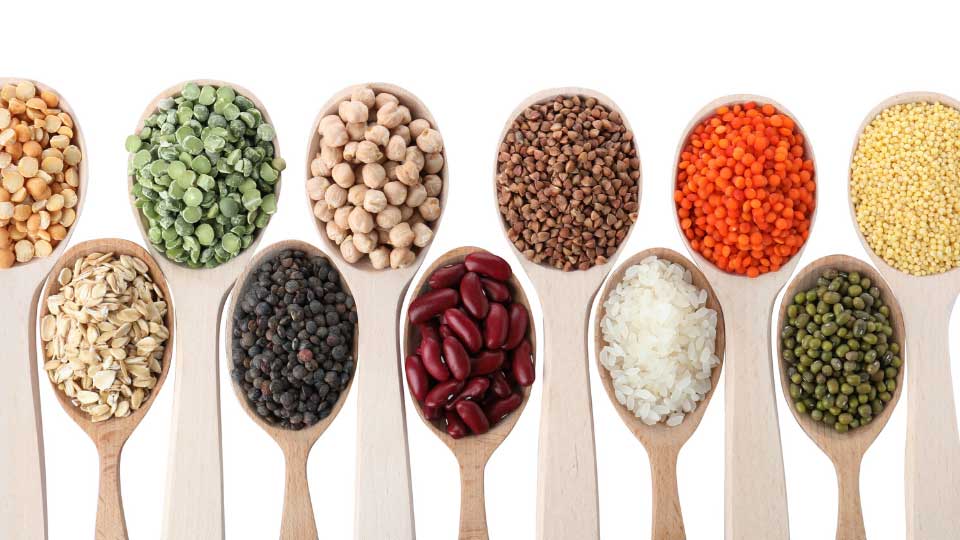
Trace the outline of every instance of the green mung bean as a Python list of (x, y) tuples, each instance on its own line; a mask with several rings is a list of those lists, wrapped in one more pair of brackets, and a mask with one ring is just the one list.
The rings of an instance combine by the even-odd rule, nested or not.
[(263, 112), (249, 99), (227, 86), (216, 87), (187, 82), (178, 95), (159, 100), (157, 111), (146, 118), (141, 132), (126, 137), (125, 148), (131, 155), (128, 172), (136, 179), (131, 191), (147, 227), (147, 235), (151, 243), (173, 261), (193, 268), (214, 267), (231, 259), (249, 246), (277, 209), (276, 187), (286, 163), (275, 153), (275, 129), (265, 121)]

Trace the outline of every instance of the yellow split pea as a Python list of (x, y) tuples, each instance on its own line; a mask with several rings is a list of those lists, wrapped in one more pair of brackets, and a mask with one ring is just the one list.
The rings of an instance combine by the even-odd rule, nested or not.
[(862, 132), (851, 166), (850, 194), (859, 226), (871, 249), (892, 266), (904, 272), (919, 276), (941, 273), (960, 266), (960, 111), (944, 104), (918, 102), (895, 105), (881, 111)]

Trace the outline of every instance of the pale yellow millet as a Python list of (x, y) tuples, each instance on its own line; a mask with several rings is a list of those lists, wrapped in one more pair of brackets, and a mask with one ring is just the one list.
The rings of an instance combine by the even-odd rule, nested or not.
[(940, 273), (960, 266), (960, 111), (940, 103), (923, 103), (917, 102), (891, 106), (878, 114), (861, 134), (851, 167), (850, 194), (859, 228), (874, 252), (892, 266), (904, 272), (920, 276)]

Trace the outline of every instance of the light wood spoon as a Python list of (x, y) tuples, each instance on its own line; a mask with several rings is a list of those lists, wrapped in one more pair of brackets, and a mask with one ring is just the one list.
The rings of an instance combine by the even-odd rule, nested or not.
[[(960, 530), (960, 437), (953, 391), (948, 342), (950, 314), (960, 289), (960, 268), (922, 278), (901, 272), (890, 265), (873, 251), (859, 227), (850, 198), (850, 213), (860, 240), (874, 264), (901, 299), (906, 326), (911, 331), (905, 344), (905, 355), (910, 358), (907, 399), (907, 430), (905, 478), (907, 540), (953, 540)], [(851, 164), (863, 130), (882, 110), (897, 104), (917, 102), (938, 102), (960, 110), (960, 102), (948, 96), (927, 92), (912, 92), (894, 96), (877, 105), (866, 117), (858, 130), (851, 155)]]
[[(177, 325), (180, 330), (174, 345), (176, 358), (172, 427), (161, 535), (165, 539), (202, 538), (212, 540), (224, 538), (222, 458), (218, 368), (219, 340), (219, 322), (226, 297), (233, 283), (255, 251), (262, 234), (262, 229), (250, 246), (228, 262), (211, 269), (192, 269), (174, 262), (155, 249), (149, 241), (145, 222), (131, 195), (131, 208), (144, 240), (175, 291)], [(133, 133), (139, 133), (145, 119), (155, 112), (160, 100), (179, 94), (186, 80), (162, 91), (144, 110)], [(229, 86), (252, 101), (261, 112), (265, 122), (272, 123), (265, 107), (251, 92), (235, 84), (216, 80), (192, 80), (199, 85)], [(273, 142), (276, 155), (281, 155), (276, 137)], [(278, 199), (282, 177), (274, 186)], [(128, 193), (136, 179), (128, 176)]]
[[(269, 423), (259, 416), (235, 380), (233, 386), (234, 392), (242, 407), (249, 417), (277, 442), (284, 454), (286, 471), (283, 513), (280, 536), (281, 540), (318, 539), (318, 534), (307, 479), (307, 462), (310, 450), (340, 412), (353, 381), (352, 378), (327, 417), (310, 427), (299, 430), (286, 429)], [(229, 308), (226, 312), (227, 370), (232, 371), (234, 365), (233, 348), (229, 344), (233, 337), (234, 314), (254, 272), (265, 262), (272, 259), (283, 250), (299, 250), (311, 257), (319, 256), (327, 258), (319, 249), (308, 243), (295, 240), (288, 240), (273, 244), (257, 254), (249, 263), (237, 281), (238, 285), (231, 297)], [(357, 360), (358, 333), (355, 333), (352, 351), (353, 359)], [(341, 284), (347, 294), (353, 294), (341, 273)]]
[[(401, 269), (374, 269), (367, 258), (353, 265), (344, 260), (338, 247), (326, 235), (323, 223), (313, 217), (311, 200), (306, 196), (307, 206), (330, 256), (339, 262), (339, 266), (348, 282), (365, 284), (354, 291), (361, 327), (365, 329), (360, 339), (358, 358), (365, 359), (357, 365), (357, 402), (358, 412), (354, 531), (355, 539), (411, 540), (415, 537), (412, 492), (399, 352), (399, 325), (400, 303), (429, 246), (420, 249), (413, 264)], [(348, 87), (334, 94), (321, 109), (313, 125), (306, 158), (306, 178), (311, 178), (310, 165), (320, 148), (319, 122), (324, 116), (337, 113), (339, 102), (349, 99), (356, 86), (366, 86), (378, 93), (387, 91), (398, 97), (401, 104), (407, 106), (415, 118), (425, 118), (437, 130), (443, 133), (427, 108), (415, 95), (400, 87), (383, 82)], [(445, 208), (450, 186), (444, 148), (444, 165), (439, 175), (443, 181), (443, 190), (440, 196), (441, 207)], [(433, 223), (434, 234), (438, 231), (440, 220)]]
[[(816, 287), (818, 278), (827, 268), (848, 272), (857, 271), (880, 289), (883, 302), (890, 308), (890, 319), (893, 329), (892, 342), (903, 344), (904, 335), (904, 322), (898, 301), (880, 274), (869, 264), (847, 255), (831, 255), (817, 260), (806, 266), (792, 281), (783, 297), (776, 326), (778, 363), (781, 371), (780, 378), (783, 394), (787, 407), (805, 432), (831, 460), (835, 467), (839, 483), (837, 540), (866, 540), (859, 485), (861, 463), (864, 455), (886, 424), (896, 405), (901, 393), (904, 369), (900, 369), (897, 378), (897, 385), (892, 398), (885, 406), (882, 412), (866, 425), (842, 434), (823, 423), (815, 421), (807, 414), (797, 413), (789, 393), (790, 384), (782, 354), (782, 329), (787, 319), (786, 312), (796, 294)], [(905, 362), (914, 360), (901, 354)]]
[[(726, 438), (725, 501), (725, 539), (730, 540), (761, 538), (768, 540), (788, 540), (789, 530), (785, 480), (770, 349), (770, 327), (774, 301), (798, 263), (803, 248), (776, 272), (770, 272), (754, 278), (732, 274), (719, 269), (692, 248), (675, 219), (675, 224), (689, 252), (715, 289), (729, 319), (733, 321), (727, 339), (725, 378)], [(752, 101), (771, 104), (779, 111), (790, 116), (805, 136), (805, 157), (815, 161), (810, 141), (796, 117), (775, 101), (760, 96), (740, 94), (720, 98), (708, 104), (695, 115), (684, 131), (674, 162), (675, 167), (692, 130), (715, 112), (716, 107)], [(762, 505), (746, 504), (751, 500), (764, 501)], [(671, 189), (669, 205), (676, 206)], [(811, 218), (811, 229), (816, 216), (816, 208)]]
[[(48, 257), (34, 259), (27, 263), (16, 263), (12, 268), (0, 270), (0, 293), (6, 305), (23, 307), (23, 312), (0, 318), (0, 342), (5, 344), (4, 357), (8, 359), (4, 376), (0, 378), (0, 395), (5, 396), (5, 405), (0, 411), (0, 430), (6, 435), (0, 439), (0, 498), (5, 502), (0, 505), (0, 538), (12, 540), (46, 538), (47, 533), (44, 459), (35, 345), (37, 305), (44, 279), (65, 249), (77, 225), (76, 221), (68, 230), (67, 235)], [(80, 148), (83, 158), (79, 164), (78, 202), (75, 210), (79, 220), (87, 189), (87, 164), (89, 159), (79, 118), (61, 93), (42, 83), (31, 81), (40, 90), (54, 91), (60, 98), (59, 108), (70, 114), (74, 122), (75, 144)], [(0, 86), (30, 79), (0, 77)]]
[[(680, 450), (697, 428), (718, 384), (722, 366), (725, 343), (725, 328), (722, 308), (709, 282), (702, 272), (684, 256), (668, 248), (649, 248), (627, 259), (610, 275), (600, 296), (600, 301), (595, 317), (595, 356), (602, 383), (614, 407), (625, 424), (646, 449), (650, 462), (653, 485), (653, 503), (652, 540), (681, 540), (686, 538), (677, 484), (677, 461)], [(693, 285), (707, 292), (706, 307), (717, 312), (717, 325), (714, 351), (720, 362), (712, 369), (710, 390), (691, 412), (687, 414), (678, 426), (670, 427), (662, 423), (651, 426), (644, 423), (617, 400), (610, 372), (600, 361), (600, 352), (607, 344), (602, 332), (602, 321), (606, 314), (604, 304), (622, 280), (627, 270), (651, 256), (681, 265), (691, 273)]]
[[(523, 400), (519, 407), (483, 435), (468, 435), (460, 439), (455, 439), (446, 432), (441, 421), (433, 421), (426, 418), (419, 403), (411, 396), (419, 416), (441, 441), (450, 448), (459, 463), (461, 476), (461, 503), (459, 540), (487, 540), (489, 536), (486, 519), (484, 489), (484, 469), (489, 459), (513, 429), (528, 401), (531, 387), (521, 389)], [(414, 289), (414, 298), (427, 291), (429, 277), (438, 269), (447, 265), (461, 263), (470, 253), (486, 251), (475, 247), (462, 247), (450, 251), (439, 257), (424, 273)], [(404, 357), (414, 354), (420, 341), (420, 334), (415, 325), (411, 325), (408, 317), (405, 321), (405, 332)], [(513, 294), (513, 301), (521, 304), (531, 313), (529, 302), (516, 276), (512, 275), (510, 279), (510, 287)], [(536, 359), (536, 335), (533, 319), (531, 316), (527, 335), (532, 345), (532, 356)]]
[[(66, 413), (91, 438), (98, 450), (100, 465), (100, 479), (95, 534), (96, 540), (124, 540), (128, 537), (121, 494), (120, 471), (120, 460), (122, 448), (153, 404), (165, 381), (169, 371), (172, 349), (169, 338), (164, 346), (161, 362), (161, 372), (154, 387), (147, 398), (137, 410), (122, 418), (112, 418), (102, 422), (94, 423), (87, 414), (74, 405), (69, 397), (47, 378), (55, 395)], [(59, 293), (60, 287), (57, 277), (63, 268), (73, 268), (74, 263), (92, 253), (113, 253), (117, 256), (128, 255), (139, 258), (148, 266), (150, 277), (160, 290), (168, 306), (164, 321), (171, 337), (175, 335), (173, 307), (170, 303), (170, 292), (163, 274), (153, 258), (140, 246), (130, 241), (119, 239), (99, 239), (80, 243), (69, 250), (57, 261), (44, 288), (38, 316), (38, 321), (49, 313), (46, 301), (49, 296)]]
[[(582, 540), (599, 539), (599, 509), (596, 458), (588, 361), (587, 337), (591, 304), (605, 277), (611, 269), (614, 256), (605, 264), (594, 266), (585, 271), (564, 272), (533, 262), (520, 253), (508, 238), (509, 243), (539, 295), (544, 317), (544, 347), (543, 386), (538, 465), (537, 538), (541, 540)], [(511, 113), (497, 142), (498, 147), (510, 130), (514, 119), (529, 106), (550, 101), (558, 95), (592, 97), (609, 110), (618, 112), (626, 128), (632, 132), (627, 116), (610, 98), (593, 90), (570, 87), (545, 90), (528, 97)], [(495, 204), (494, 209), (506, 235), (507, 227)], [(638, 205), (642, 192), (642, 177), (638, 182)], [(494, 165), (494, 179), (497, 175), (496, 159)], [(494, 201), (498, 201), (494, 181)], [(620, 246), (629, 240), (629, 232)]]

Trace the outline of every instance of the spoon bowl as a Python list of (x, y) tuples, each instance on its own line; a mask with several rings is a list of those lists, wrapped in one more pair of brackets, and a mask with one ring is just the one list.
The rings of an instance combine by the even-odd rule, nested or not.
[[(925, 540), (929, 538), (953, 538), (960, 526), (960, 473), (960, 437), (953, 391), (948, 342), (950, 314), (960, 289), (960, 267), (935, 275), (919, 277), (899, 271), (873, 251), (857, 220), (852, 197), (848, 197), (850, 214), (858, 237), (870, 259), (900, 298), (905, 324), (911, 331), (903, 345), (905, 357), (910, 357), (907, 399), (907, 437), (905, 457), (905, 477), (907, 540)], [(960, 111), (960, 101), (945, 95), (929, 92), (908, 92), (886, 99), (869, 112), (859, 127), (851, 152), (849, 174), (863, 131), (882, 111), (894, 105), (917, 102), (941, 103)]]
[[(153, 404), (165, 381), (170, 368), (172, 349), (168, 339), (161, 359), (161, 372), (149, 396), (137, 410), (122, 418), (114, 417), (102, 422), (93, 422), (86, 413), (73, 404), (70, 398), (51, 381), (50, 385), (61, 406), (67, 414), (93, 441), (100, 456), (100, 475), (99, 498), (96, 523), (96, 538), (128, 538), (122, 503), (119, 470), (122, 448)], [(164, 275), (152, 257), (140, 246), (130, 241), (119, 239), (100, 239), (80, 243), (66, 252), (55, 264), (43, 292), (37, 321), (49, 314), (46, 299), (61, 290), (56, 277), (63, 268), (72, 268), (75, 262), (93, 253), (112, 253), (137, 257), (147, 265), (149, 275), (160, 291), (169, 306), (163, 320), (171, 337), (175, 334), (173, 307), (169, 302), (171, 297)]]
[[(588, 358), (587, 337), (591, 304), (612, 264), (615, 254), (606, 262), (581, 271), (564, 272), (528, 259), (514, 246), (507, 233), (508, 227), (496, 206), (498, 221), (522, 267), (538, 292), (544, 313), (551, 313), (544, 321), (544, 358), (550, 360), (544, 367), (538, 470), (537, 538), (541, 540), (599, 540), (599, 509), (596, 462)], [(527, 107), (551, 101), (558, 96), (576, 96), (595, 99), (609, 111), (618, 113), (625, 128), (633, 132), (627, 116), (610, 98), (593, 90), (571, 87), (544, 90), (528, 97), (511, 113), (498, 140), (498, 147), (512, 129), (513, 122)], [(632, 223), (616, 253), (626, 244), (633, 229)], [(638, 183), (637, 203), (639, 207), (642, 190), (642, 171)], [(494, 160), (494, 179), (498, 176), (498, 160)], [(493, 184), (494, 201), (498, 201), (496, 180)]]
[[(760, 535), (769, 540), (788, 540), (789, 534), (786, 489), (770, 351), (770, 325), (774, 301), (797, 265), (806, 243), (777, 271), (750, 278), (721, 270), (691, 247), (676, 218), (674, 223), (692, 258), (713, 286), (732, 323), (726, 336), (729, 352), (726, 356), (725, 383), (726, 416), (725, 519), (726, 538), (740, 538)], [(765, 97), (745, 94), (720, 97), (702, 108), (690, 121), (679, 144), (674, 162), (676, 167), (693, 130), (716, 111), (719, 106), (756, 102), (773, 105), (777, 110), (793, 119), (800, 133), (804, 134), (805, 156), (816, 163), (811, 143), (797, 118), (779, 103)], [(744, 500), (762, 500), (766, 503), (759, 507), (743, 504)], [(748, 358), (757, 355), (758, 344), (762, 344), (766, 352), (753, 359)], [(810, 228), (814, 226), (817, 212), (815, 203)], [(676, 208), (672, 189), (669, 205)]]
[[(527, 403), (532, 387), (520, 387), (523, 399), (519, 407), (481, 435), (469, 435), (456, 440), (444, 430), (441, 422), (427, 419), (420, 404), (410, 396), (421, 419), (454, 454), (459, 464), (461, 472), (461, 495), (460, 540), (485, 540), (489, 538), (487, 529), (484, 498), (484, 469), (493, 452), (498, 448), (513, 429)], [(437, 259), (424, 273), (414, 288), (414, 299), (429, 289), (428, 280), (435, 271), (444, 266), (463, 262), (468, 254), (485, 251), (475, 247), (463, 247), (449, 251)], [(405, 318), (404, 357), (415, 353), (421, 337), (418, 328)], [(528, 313), (532, 313), (528, 299), (515, 275), (511, 275), (509, 285), (514, 301), (524, 306)], [(529, 317), (528, 334), (532, 347), (531, 356), (536, 359), (536, 336), (533, 318)]]
[[(686, 538), (678, 491), (676, 466), (680, 450), (697, 428), (718, 384), (722, 368), (725, 343), (725, 326), (722, 308), (707, 278), (694, 264), (681, 254), (666, 248), (650, 248), (628, 258), (611, 274), (601, 294), (595, 317), (595, 353), (597, 368), (602, 383), (611, 402), (625, 424), (646, 449), (650, 460), (653, 483), (653, 527), (652, 536), (654, 540), (678, 539)], [(717, 327), (714, 351), (720, 362), (712, 369), (710, 389), (678, 426), (670, 427), (663, 423), (648, 426), (618, 401), (610, 372), (600, 361), (600, 352), (607, 343), (602, 334), (602, 321), (606, 314), (605, 303), (621, 282), (627, 270), (651, 256), (680, 265), (690, 272), (693, 285), (707, 292), (706, 308), (714, 310), (717, 314)]]
[(781, 303), (777, 324), (777, 351), (780, 369), (781, 387), (787, 406), (802, 429), (831, 460), (838, 474), (840, 507), (838, 514), (837, 540), (866, 540), (860, 497), (859, 480), (861, 463), (865, 453), (887, 423), (899, 399), (902, 390), (904, 369), (900, 369), (892, 399), (886, 404), (882, 412), (868, 424), (846, 433), (840, 433), (821, 422), (814, 421), (809, 415), (797, 412), (789, 396), (789, 379), (782, 353), (782, 336), (780, 332), (787, 320), (787, 309), (796, 294), (816, 287), (817, 278), (826, 270), (832, 268), (849, 272), (855, 271), (868, 278), (880, 289), (884, 303), (890, 308), (890, 318), (893, 329), (892, 342), (903, 344), (905, 335), (904, 323), (899, 303), (888, 285), (879, 272), (867, 263), (846, 255), (831, 255), (814, 261), (801, 270), (788, 287)]
[[(29, 306), (29, 311), (18, 317), (5, 317), (0, 325), (0, 341), (6, 344), (6, 353), (10, 359), (22, 359), (22, 362), (10, 362), (4, 377), (0, 379), (0, 395), (6, 396), (8, 406), (0, 410), (0, 428), (6, 435), (0, 443), (0, 455), (9, 456), (0, 467), (0, 498), (8, 502), (0, 506), (0, 537), (26, 540), (34, 534), (46, 537), (46, 500), (44, 476), (42, 427), (40, 415), (39, 390), (36, 368), (37, 359), (35, 346), (37, 305), (43, 282), (58, 258), (64, 253), (82, 213), (88, 184), (88, 155), (80, 120), (64, 96), (48, 85), (31, 80), (37, 89), (51, 91), (59, 96), (59, 108), (73, 119), (75, 144), (80, 148), (83, 158), (79, 163), (76, 213), (77, 219), (49, 256), (15, 264), (12, 268), (1, 270), (0, 293), (11, 306)], [(0, 86), (30, 79), (14, 78), (0, 78)]]
[[(180, 332), (174, 344), (177, 360), (170, 456), (168, 461), (167, 484), (161, 530), (163, 538), (183, 538), (200, 537), (214, 540), (224, 537), (222, 459), (218, 376), (219, 322), (227, 295), (236, 278), (253, 255), (265, 229), (259, 231), (250, 246), (228, 261), (213, 268), (193, 269), (170, 260), (150, 243), (145, 221), (132, 196), (135, 178), (128, 174), (128, 191), (132, 210), (143, 239), (176, 292), (177, 315)], [(230, 86), (240, 95), (250, 99), (263, 115), (264, 122), (273, 124), (263, 103), (251, 92), (233, 83), (215, 80), (192, 80), (199, 85)], [(151, 101), (140, 117), (134, 133), (139, 133), (146, 119), (156, 111), (161, 100), (178, 95), (187, 80), (164, 90)], [(282, 174), (273, 187), (279, 198)], [(273, 139), (275, 155), (280, 156), (278, 138)]]

